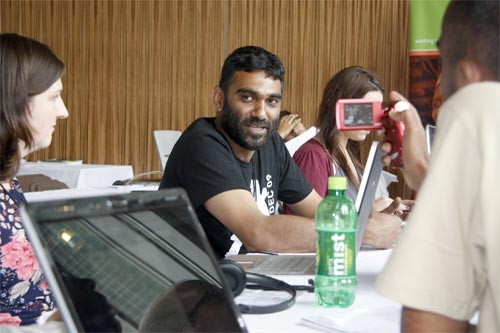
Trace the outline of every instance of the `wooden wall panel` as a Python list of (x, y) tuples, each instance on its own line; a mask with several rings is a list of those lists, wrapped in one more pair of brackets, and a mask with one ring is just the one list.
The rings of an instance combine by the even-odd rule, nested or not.
[(64, 89), (63, 97), (70, 113), (69, 120), (60, 122), (50, 148), (30, 155), (31, 160), (53, 158), (82, 159), (87, 163), (132, 164), (136, 174), (148, 171), (161, 170), (152, 134), (154, 129), (185, 129), (196, 117), (212, 114), (212, 104), (211, 93), (217, 81), (225, 53), (224, 25), (226, 3), (219, 1), (0, 1), (0, 32), (14, 32), (35, 38), (48, 44), (66, 64), (66, 74), (63, 79)]
[(60, 122), (50, 148), (30, 155), (31, 160), (52, 158), (82, 159), (87, 163), (131, 164), (136, 174), (160, 169), (152, 135), (154, 129), (184, 129), (197, 117), (214, 115), (211, 93), (218, 81), (221, 67), (227, 53), (240, 46), (252, 44), (265, 47), (282, 58), (287, 70), (283, 107), (301, 113), (306, 125), (313, 125), (325, 84), (334, 73), (348, 65), (361, 65), (379, 74), (387, 88), (407, 93), (409, 71), (408, 62), (408, 2), (377, 0), (369, 1), (278, 0), (258, 1), (253, 0), (145, 1), (39, 1), (31, 0), (21, 1), (1, 0), (0, 5), (0, 32), (15, 32), (35, 38), (48, 44), (66, 64), (63, 97), (71, 114), (68, 120)]

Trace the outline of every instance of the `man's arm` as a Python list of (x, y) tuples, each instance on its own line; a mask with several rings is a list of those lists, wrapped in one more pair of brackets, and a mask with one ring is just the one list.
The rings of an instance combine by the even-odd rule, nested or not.
[(475, 332), (475, 327), (471, 325), (466, 321), (459, 321), (437, 314), (429, 312), (412, 309), (413, 308), (403, 307), (402, 314), (401, 331), (404, 332)]
[(306, 217), (314, 218), (316, 210), (319, 204), (323, 198), (313, 189), (311, 193), (304, 199), (294, 204), (288, 204), (294, 211), (298, 215)]
[(238, 237), (249, 251), (286, 252), (314, 252), (316, 248), (316, 234), (314, 222), (312, 218), (321, 198), (314, 190), (306, 198), (293, 206), (299, 212), (307, 217), (288, 215), (277, 215), (267, 216), (261, 213), (250, 192), (245, 190), (230, 190), (219, 194), (206, 201), (204, 205), (207, 210)]
[[(402, 112), (392, 111), (388, 115), (396, 121), (403, 121), (405, 126), (405, 130), (403, 138), (403, 166), (402, 170), (408, 186), (414, 190), (418, 191), (427, 172), (429, 157), (426, 146), (425, 130), (421, 122), (420, 117), (416, 109), (410, 104), (410, 109)], [(392, 90), (390, 97), (392, 101), (406, 100), (403, 96)], [(391, 149), (390, 143), (384, 142), (381, 147), (382, 151), (389, 153)], [(388, 154), (383, 157), (383, 164), (388, 166), (392, 160)]]

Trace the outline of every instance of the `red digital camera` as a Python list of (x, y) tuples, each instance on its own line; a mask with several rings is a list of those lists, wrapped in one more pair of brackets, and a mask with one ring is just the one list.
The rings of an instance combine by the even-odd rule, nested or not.
[(390, 153), (392, 160), (390, 165), (394, 167), (402, 167), (403, 163), (402, 156), (402, 140), (404, 133), (404, 124), (400, 121), (395, 121), (388, 116), (389, 111), (393, 109), (397, 111), (402, 111), (410, 108), (407, 101), (389, 102), (385, 102), (371, 101), (363, 99), (339, 99), (336, 105), (336, 121), (337, 127), (340, 131), (355, 130), (376, 130), (385, 127), (385, 134), (384, 141), (390, 142), (392, 148)]

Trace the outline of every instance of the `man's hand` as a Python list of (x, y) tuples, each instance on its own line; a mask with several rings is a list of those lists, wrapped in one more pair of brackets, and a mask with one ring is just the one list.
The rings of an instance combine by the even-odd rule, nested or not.
[[(393, 110), (389, 112), (389, 116), (396, 121), (403, 121), (405, 128), (403, 139), (403, 168), (401, 168), (408, 186), (417, 192), (426, 174), (428, 165), (429, 157), (426, 146), (425, 131), (417, 111), (409, 102), (410, 109), (402, 111), (397, 111)], [(383, 142), (380, 149), (387, 154), (382, 159), (383, 164), (389, 167), (391, 160), (390, 154), (388, 155), (391, 150), (391, 144), (388, 142)], [(403, 96), (393, 90), (390, 94), (390, 99), (393, 101), (406, 100)]]
[[(370, 215), (363, 239), (362, 244), (371, 246), (375, 248), (385, 249), (392, 248), (396, 241), (401, 231), (401, 223), (402, 221), (399, 216), (389, 213), (380, 212), (375, 209), (372, 209)], [(391, 205), (385, 209), (393, 210)]]

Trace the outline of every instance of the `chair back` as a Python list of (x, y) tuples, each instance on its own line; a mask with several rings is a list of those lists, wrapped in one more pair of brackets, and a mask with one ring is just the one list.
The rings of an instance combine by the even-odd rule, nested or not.
[(164, 171), (168, 158), (176, 142), (181, 135), (181, 131), (175, 130), (156, 130), (153, 132), (160, 160), (162, 171)]

